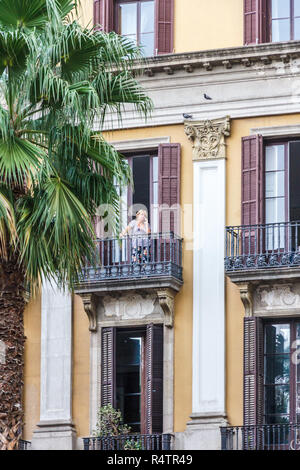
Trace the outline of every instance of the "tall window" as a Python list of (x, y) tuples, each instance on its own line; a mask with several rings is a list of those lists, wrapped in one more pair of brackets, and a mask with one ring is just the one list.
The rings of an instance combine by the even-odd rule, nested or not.
[(129, 330), (117, 329), (116, 336), (116, 406), (121, 412), (125, 423), (130, 426), (132, 432), (141, 432), (141, 425), (144, 420), (143, 412), (144, 396), (144, 369), (143, 364), (144, 358), (145, 330)]
[[(286, 141), (286, 142), (270, 144), (265, 147), (265, 223), (269, 224), (298, 221), (300, 220), (300, 187), (299, 183), (300, 161), (300, 141)], [(274, 240), (269, 237), (269, 242), (273, 248), (283, 248), (283, 242), (290, 238), (293, 244), (300, 245), (299, 233), (294, 233), (294, 227), (291, 232), (285, 234), (283, 226), (278, 226), (272, 234)], [(294, 250), (297, 247), (293, 246)]]
[(271, 0), (271, 41), (273, 42), (293, 40), (300, 39), (300, 0)]
[[(146, 208), (149, 216), (149, 222), (151, 226), (151, 231), (154, 233), (158, 232), (158, 224), (159, 226), (158, 216), (158, 155), (154, 153), (155, 154), (137, 155), (127, 157), (127, 159), (132, 171), (133, 181), (133, 187), (125, 188), (120, 195), (122, 222), (123, 229), (135, 215), (136, 211), (142, 208)], [(133, 208), (130, 213), (129, 208)]]
[(154, 43), (155, 39), (154, 30), (154, 0), (141, 0), (137, 1), (125, 0), (116, 1), (116, 6), (117, 10), (116, 14), (118, 30), (118, 33), (130, 39), (138, 45), (140, 45), (143, 49), (144, 56), (149, 56), (154, 55)]
[(101, 369), (101, 406), (110, 404), (121, 411), (124, 424), (131, 427), (132, 432), (147, 434), (162, 433), (163, 429), (163, 325), (150, 324), (145, 326), (124, 328), (108, 327), (102, 328)]
[(298, 358), (296, 350), (300, 340), (300, 324), (299, 320), (295, 320), (278, 322), (266, 322), (265, 329), (264, 364), (264, 395), (265, 399), (264, 412), (264, 421), (266, 424), (295, 423), (300, 423), (300, 367), (297, 363)]

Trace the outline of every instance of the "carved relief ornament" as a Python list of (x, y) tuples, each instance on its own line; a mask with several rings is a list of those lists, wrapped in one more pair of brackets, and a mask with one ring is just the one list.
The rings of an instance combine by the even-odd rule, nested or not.
[(230, 117), (226, 116), (225, 118), (216, 119), (197, 122), (189, 121), (185, 121), (185, 132), (188, 138), (192, 142), (193, 148), (193, 161), (216, 159), (222, 159), (226, 158), (226, 148), (225, 137), (230, 136)]
[(97, 300), (95, 295), (91, 293), (81, 293), (80, 296), (82, 298), (84, 309), (88, 317), (89, 321), (89, 330), (93, 332), (97, 331)]

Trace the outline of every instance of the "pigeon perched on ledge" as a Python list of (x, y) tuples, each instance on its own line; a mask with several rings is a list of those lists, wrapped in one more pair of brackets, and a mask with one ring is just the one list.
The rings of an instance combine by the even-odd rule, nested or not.
[(189, 114), (183, 113), (184, 120), (185, 119), (192, 119), (193, 116)]
[(212, 100), (212, 98), (208, 96), (208, 95), (204, 93), (204, 95), (203, 95), (206, 100)]

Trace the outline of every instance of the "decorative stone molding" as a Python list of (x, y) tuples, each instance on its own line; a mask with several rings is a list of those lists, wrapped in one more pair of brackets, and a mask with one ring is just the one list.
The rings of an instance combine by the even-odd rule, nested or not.
[(78, 295), (80, 295), (83, 301), (83, 303), (84, 309), (88, 316), (89, 320), (89, 330), (94, 332), (97, 331), (97, 300), (95, 294), (89, 293), (82, 293)]
[(165, 318), (164, 322), (165, 326), (171, 328), (173, 327), (174, 319), (174, 299), (175, 295), (173, 291), (170, 289), (161, 289), (157, 291), (157, 295), (159, 302), (160, 305), (164, 313), (164, 318)]
[(245, 284), (240, 284), (239, 287), (240, 293), (240, 297), (243, 303), (245, 310), (245, 317), (249, 317), (253, 316), (253, 291), (252, 286), (249, 282)]
[(260, 284), (253, 293), (253, 316), (299, 316), (300, 308), (300, 281), (295, 281), (290, 283), (280, 283), (276, 284), (272, 283), (266, 284)]
[(230, 136), (230, 117), (226, 116), (225, 118), (197, 122), (185, 121), (185, 132), (188, 138), (193, 143), (193, 160), (196, 161), (216, 159), (226, 159), (226, 150), (225, 137)]

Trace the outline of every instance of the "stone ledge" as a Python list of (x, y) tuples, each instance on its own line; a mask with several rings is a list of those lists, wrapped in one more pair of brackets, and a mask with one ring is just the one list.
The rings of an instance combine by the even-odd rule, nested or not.
[(234, 65), (241, 64), (246, 67), (250, 67), (255, 64), (260, 63), (266, 65), (270, 64), (274, 60), (279, 61), (286, 65), (290, 60), (300, 56), (300, 41), (286, 41), (288, 42), (268, 43), (255, 45), (234, 47), (183, 53), (168, 54), (150, 58), (134, 66), (134, 70), (139, 71), (144, 70), (144, 76), (152, 78), (155, 73), (173, 74), (177, 70), (182, 70), (192, 74), (194, 68), (201, 68), (209, 72), (216, 66), (220, 66), (230, 71)]
[(283, 267), (263, 269), (251, 269), (243, 271), (227, 271), (226, 276), (230, 278), (232, 282), (237, 284), (240, 283), (250, 282), (257, 283), (263, 281), (268, 281), (293, 280), (291, 279), (300, 280), (300, 266), (298, 267)]
[(159, 276), (157, 277), (131, 279), (127, 278), (123, 279), (110, 279), (98, 281), (86, 282), (82, 281), (75, 289), (75, 294), (93, 293), (100, 296), (109, 293), (119, 293), (131, 291), (136, 291), (147, 290), (145, 291), (169, 288), (177, 292), (178, 292), (183, 284), (183, 281), (171, 276)]

